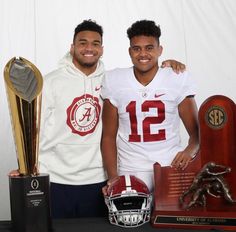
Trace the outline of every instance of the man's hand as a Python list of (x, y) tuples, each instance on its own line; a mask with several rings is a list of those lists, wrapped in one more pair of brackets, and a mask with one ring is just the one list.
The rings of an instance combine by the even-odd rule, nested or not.
[(183, 170), (187, 167), (189, 163), (192, 159), (192, 157), (188, 154), (186, 152), (182, 151), (183, 152), (178, 152), (171, 164), (171, 166), (177, 169), (178, 170)]
[(116, 181), (121, 177), (117, 176), (114, 176), (116, 177), (111, 178), (107, 181), (107, 185), (102, 188), (102, 192), (104, 196), (107, 196), (108, 192), (108, 188)]
[(165, 60), (167, 61), (163, 61), (161, 67), (161, 68), (170, 67), (172, 68), (175, 73), (180, 74), (178, 73), (183, 72), (187, 69), (186, 68), (185, 64), (182, 64), (182, 63), (175, 60)]
[(17, 176), (20, 176), (20, 173), (18, 169), (16, 170), (9, 171), (11, 172), (7, 175), (11, 177)]

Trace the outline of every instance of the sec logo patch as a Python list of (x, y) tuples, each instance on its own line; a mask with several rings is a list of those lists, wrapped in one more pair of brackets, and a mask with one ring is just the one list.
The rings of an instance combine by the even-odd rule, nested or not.
[(71, 128), (72, 132), (72, 133), (79, 134), (79, 135), (84, 136), (88, 134), (93, 133), (99, 121), (100, 116), (101, 106), (99, 105), (99, 101), (97, 97), (93, 97), (92, 95), (87, 94), (81, 96), (74, 99), (72, 103), (67, 109), (67, 125)]
[(227, 115), (224, 109), (218, 106), (212, 106), (207, 112), (205, 116), (205, 119), (208, 126), (214, 129), (220, 129), (224, 126), (227, 121)]

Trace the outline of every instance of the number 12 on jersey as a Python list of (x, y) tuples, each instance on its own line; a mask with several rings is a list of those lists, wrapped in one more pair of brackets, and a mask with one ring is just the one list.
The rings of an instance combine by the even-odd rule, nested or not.
[(156, 133), (151, 134), (151, 125), (156, 124), (161, 124), (165, 119), (165, 106), (163, 102), (159, 100), (147, 100), (142, 103), (141, 108), (141, 112), (148, 112), (152, 108), (156, 108), (156, 115), (150, 116), (145, 117), (140, 123), (142, 123), (142, 135), (138, 134), (138, 124), (136, 106), (136, 101), (132, 101), (127, 105), (126, 110), (129, 114), (130, 123), (131, 129), (131, 133), (129, 136), (129, 142), (149, 142), (165, 140), (166, 136), (165, 129), (161, 129), (156, 132)]

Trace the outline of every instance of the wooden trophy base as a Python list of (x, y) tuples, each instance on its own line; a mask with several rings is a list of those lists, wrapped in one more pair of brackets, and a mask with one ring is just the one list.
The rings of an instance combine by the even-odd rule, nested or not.
[(11, 211), (11, 215), (13, 230), (15, 232), (47, 232), (52, 231), (51, 227), (51, 223), (49, 198), (49, 175), (41, 174), (37, 176), (27, 176), (9, 177), (10, 197)]
[[(180, 202), (180, 197), (184, 191), (186, 191), (190, 186), (194, 178), (197, 173), (196, 170), (198, 166), (197, 161), (192, 163), (185, 171), (177, 171), (170, 167), (161, 167), (157, 162), (154, 166), (155, 180), (156, 183), (155, 188), (155, 193), (154, 208), (151, 219), (152, 225), (157, 228), (166, 228), (199, 229), (209, 229), (236, 230), (236, 203), (228, 202), (223, 199), (215, 198), (211, 196), (207, 196), (206, 205), (205, 207), (196, 205), (188, 209), (186, 203), (183, 206)], [(184, 202), (190, 202), (191, 200), (189, 196), (187, 196)]]
[[(227, 202), (226, 203), (224, 199), (220, 199), (208, 196), (206, 203), (206, 207), (199, 206), (195, 206), (188, 209), (184, 206), (180, 204), (180, 197), (183, 192), (191, 185), (193, 178), (194, 174), (194, 170), (187, 170), (184, 172), (179, 172), (169, 167), (161, 168), (159, 164), (155, 164), (155, 175), (158, 176), (158, 171), (160, 174), (160, 169), (165, 169), (161, 171), (162, 173), (162, 178), (168, 180), (169, 185), (164, 188), (162, 188), (159, 181), (159, 190), (158, 188), (158, 184), (155, 190), (155, 207), (153, 211), (151, 221), (153, 226), (158, 228), (162, 228), (203, 229), (213, 229), (236, 230), (236, 204)], [(186, 197), (187, 202), (189, 202), (189, 197)], [(163, 183), (167, 183), (165, 180)]]
[(225, 96), (216, 95), (209, 98), (202, 105), (199, 111), (200, 137), (200, 150), (195, 158), (183, 172), (170, 167), (161, 167), (158, 163), (154, 164), (155, 189), (154, 192), (154, 208), (151, 220), (152, 225), (155, 227), (182, 228), (187, 229), (211, 229), (232, 230), (236, 231), (236, 186), (234, 183), (236, 179), (236, 108), (234, 102)]

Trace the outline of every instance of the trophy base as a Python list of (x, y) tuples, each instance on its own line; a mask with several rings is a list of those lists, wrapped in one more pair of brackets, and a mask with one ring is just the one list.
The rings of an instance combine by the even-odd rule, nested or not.
[(211, 212), (202, 210), (184, 211), (170, 211), (167, 210), (163, 211), (154, 211), (152, 215), (151, 223), (153, 227), (158, 228), (167, 228), (190, 229), (204, 229), (208, 230), (212, 229), (219, 230), (230, 230), (235, 231), (236, 227), (236, 212), (227, 212), (223, 211)]
[(49, 182), (49, 175), (45, 174), (41, 174), (37, 176), (25, 176), (9, 177), (10, 196), (11, 214), (11, 219), (14, 232), (47, 232), (52, 231), (50, 211)]
[[(153, 227), (160, 228), (174, 228), (191, 230), (192, 229), (204, 229), (208, 230), (212, 229), (221, 230), (229, 230), (236, 231), (236, 201), (234, 201), (235, 197), (229, 194), (229, 188), (220, 188), (220, 198), (214, 197), (210, 195), (196, 195), (197, 190), (204, 190), (203, 186), (199, 186), (199, 188), (183, 198), (183, 205), (180, 201), (180, 198), (187, 189), (189, 189), (193, 182), (193, 179), (198, 175), (200, 168), (200, 156), (197, 156), (188, 166), (185, 170), (179, 170), (169, 167), (162, 167), (157, 163), (154, 164), (155, 188), (154, 195), (154, 208), (151, 217), (151, 223)], [(190, 201), (195, 204), (190, 205)], [(227, 183), (226, 178), (224, 179), (225, 183)], [(236, 174), (233, 170), (232, 174)], [(230, 198), (233, 202), (229, 202)], [(204, 204), (204, 200), (205, 198), (205, 207)], [(231, 180), (229, 183), (233, 183)]]

